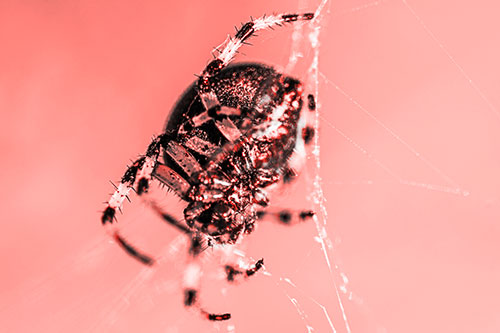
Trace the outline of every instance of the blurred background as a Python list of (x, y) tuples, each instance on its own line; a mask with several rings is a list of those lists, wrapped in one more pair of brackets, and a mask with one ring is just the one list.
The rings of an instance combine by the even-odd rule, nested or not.
[[(257, 332), (496, 332), (500, 331), (499, 194), (500, 84), (498, 2), (485, 0), (465, 2), (446, 0), (326, 0), (320, 20), (296, 29), (290, 26), (259, 33), (235, 60), (268, 63), (301, 79), (312, 92), (318, 87), (320, 170), (311, 154), (298, 182), (276, 192), (273, 206), (322, 210), (314, 200), (314, 182), (320, 180), (326, 214), (320, 214), (318, 225), (313, 222), (287, 227), (267, 220), (240, 245), (248, 259), (265, 258), (266, 272), (235, 286), (221, 281), (220, 256), (207, 250), (201, 293), (203, 305), (212, 312), (232, 312), (232, 320), (221, 323), (208, 322), (182, 305), (181, 279), (186, 260), (186, 239), (153, 215), (135, 196), (118, 219), (124, 235), (134, 244), (159, 259), (159, 265), (148, 269), (126, 256), (101, 228), (100, 212), (113, 189), (108, 180), (118, 181), (130, 160), (144, 152), (152, 136), (161, 132), (172, 105), (211, 58), (210, 52), (243, 22), (266, 13), (316, 11), (319, 0), (281, 1), (126, 1), (0, 1), (0, 147), (1, 151), (0, 196), (2, 231), (0, 235), (0, 330), (4, 332)], [(179, 217), (183, 205), (171, 195), (163, 195), (161, 204)], [(318, 229), (325, 221), (327, 234), (321, 239), (333, 246), (322, 249)], [(309, 34), (319, 32), (319, 47), (312, 48)], [(316, 53), (319, 59), (318, 72), (310, 71)], [(291, 55), (297, 55), (297, 65), (290, 66)]]

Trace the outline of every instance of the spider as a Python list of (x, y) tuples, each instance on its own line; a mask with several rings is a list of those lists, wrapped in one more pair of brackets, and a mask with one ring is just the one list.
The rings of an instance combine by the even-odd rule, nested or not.
[[(288, 183), (296, 176), (295, 165), (304, 159), (304, 146), (310, 143), (315, 130), (305, 122), (307, 112), (301, 112), (303, 105), (303, 87), (299, 80), (277, 72), (273, 67), (257, 63), (230, 64), (239, 49), (256, 31), (290, 22), (313, 20), (314, 13), (263, 16), (243, 24), (233, 37), (226, 40), (195, 82), (181, 96), (170, 115), (164, 132), (152, 140), (145, 153), (129, 166), (103, 212), (101, 220), (103, 225), (113, 224), (117, 210), (121, 210), (122, 205), (132, 189), (141, 197), (147, 195), (151, 182), (155, 180), (167, 187), (187, 203), (184, 213), (184, 221), (180, 221), (161, 209), (155, 204), (150, 205), (165, 221), (190, 237), (190, 262), (185, 271), (184, 286), (184, 304), (188, 307), (197, 307), (205, 318), (216, 321), (231, 319), (229, 313), (216, 314), (205, 311), (199, 304), (198, 285), (200, 266), (195, 260), (204, 249), (215, 244), (233, 244), (240, 240), (243, 234), (250, 234), (255, 228), (256, 220), (272, 215), (283, 224), (309, 219), (315, 214), (311, 211), (265, 210), (269, 202), (266, 190), (279, 182)], [(118, 244), (130, 255), (145, 265), (154, 265), (154, 259), (138, 250), (124, 239), (116, 230), (111, 233)], [(226, 279), (232, 283), (237, 276), (250, 277), (263, 267), (263, 258), (246, 268), (225, 265)], [(307, 95), (307, 108), (313, 112), (316, 106), (313, 95)]]

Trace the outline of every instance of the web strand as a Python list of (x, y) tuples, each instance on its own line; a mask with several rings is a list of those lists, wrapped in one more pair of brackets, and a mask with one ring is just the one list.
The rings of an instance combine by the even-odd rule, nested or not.
[(486, 96), (483, 92), (475, 82), (459, 63), (456, 61), (454, 57), (450, 52), (431, 30), (429, 29), (427, 25), (416, 12), (413, 7), (408, 4), (407, 0), (401, 0), (405, 7), (409, 10), (412, 15), (422, 27), (424, 30), (439, 47), (458, 70), (463, 77), (480, 97), (487, 105), (490, 110), (494, 113), (496, 117), (500, 120), (500, 112)]

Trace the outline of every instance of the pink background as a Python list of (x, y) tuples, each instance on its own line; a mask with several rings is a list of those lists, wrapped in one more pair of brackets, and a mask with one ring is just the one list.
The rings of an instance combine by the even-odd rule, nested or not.
[[(202, 302), (210, 311), (232, 311), (232, 321), (213, 324), (184, 309), (179, 284), (185, 259), (184, 250), (172, 254), (172, 242), (182, 242), (176, 231), (157, 220), (136, 197), (118, 220), (128, 238), (149, 253), (159, 256), (166, 245), (166, 259), (156, 268), (146, 269), (125, 255), (103, 232), (98, 215), (112, 188), (108, 180), (119, 180), (129, 160), (143, 152), (153, 134), (158, 134), (174, 101), (207, 63), (212, 48), (220, 44), (235, 25), (264, 13), (313, 11), (319, 2), (261, 1), (183, 1), (179, 2), (107, 1), (0, 1), (0, 30), (1, 190), (0, 277), (0, 330), (4, 332), (109, 332), (272, 331), (305, 332), (308, 324), (317, 331), (360, 332), (500, 332), (500, 241), (500, 158), (498, 153), (500, 134), (500, 40), (497, 1), (407, 0), (367, 1), (337, 0), (327, 5), (321, 31), (319, 98), (321, 106), (321, 176), (328, 215), (327, 230), (334, 247), (328, 253), (333, 265), (331, 275), (318, 242), (314, 222), (290, 228), (267, 222), (245, 240), (244, 251), (252, 258), (264, 257), (270, 277), (263, 274), (234, 287), (217, 280), (216, 269), (209, 270), (203, 279)], [(285, 68), (290, 52), (292, 27), (260, 33), (237, 59), (261, 61)], [(275, 204), (280, 207), (314, 207), (307, 199), (315, 174), (314, 163), (309, 163), (298, 183), (282, 190)], [(304, 57), (293, 74), (303, 79), (312, 58), (305, 42)], [(171, 204), (178, 212), (180, 205), (172, 197)], [(287, 277), (295, 287), (279, 279)], [(347, 319), (341, 314), (340, 299)]]

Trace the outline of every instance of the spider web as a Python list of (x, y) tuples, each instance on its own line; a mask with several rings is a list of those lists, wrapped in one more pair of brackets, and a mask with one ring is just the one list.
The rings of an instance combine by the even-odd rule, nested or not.
[[(365, 302), (366, 291), (357, 292), (349, 280), (360, 280), (358, 275), (348, 273), (356, 269), (340, 253), (343, 234), (342, 222), (356, 220), (341, 215), (331, 201), (343, 199), (331, 194), (335, 190), (349, 197), (349, 188), (363, 188), (355, 194), (371, 192), (382, 183), (391, 189), (406, 188), (418, 198), (417, 192), (432, 196), (457, 198), (446, 201), (457, 205), (486, 204), (490, 199), (472, 194), (477, 184), (464, 181), (449, 171), (454, 169), (436, 155), (428, 156), (422, 142), (412, 140), (411, 130), (402, 131), (397, 124), (374, 112), (370, 96), (359, 97), (360, 91), (347, 80), (341, 81), (322, 65), (336, 32), (328, 29), (333, 20), (352, 20), (369, 25), (366, 14), (384, 10), (384, 6), (399, 4), (401, 12), (418, 34), (425, 36), (435, 48), (432, 59), (443, 58), (457, 76), (456, 81), (468, 84), (465, 93), (476, 96), (479, 101), (474, 105), (481, 109), (482, 117), (491, 117), (494, 124), (500, 116), (495, 102), (454, 55), (409, 1), (403, 0), (358, 1), (347, 5), (324, 0), (315, 2), (303, 0), (297, 4), (298, 12), (308, 11), (314, 7), (318, 18), (310, 24), (297, 25), (277, 33), (287, 37), (291, 47), (286, 53), (284, 71), (305, 79), (306, 90), (316, 95), (318, 107), (314, 116), (316, 135), (306, 166), (297, 183), (283, 189), (273, 202), (277, 207), (312, 208), (317, 212), (314, 223), (287, 227), (264, 221), (256, 233), (245, 240), (245, 245), (228, 253), (208, 250), (203, 263), (205, 269), (201, 292), (202, 301), (209, 311), (231, 312), (234, 318), (228, 322), (214, 323), (203, 320), (182, 306), (181, 279), (185, 265), (186, 237), (164, 228), (144, 206), (136, 203), (125, 208), (127, 213), (119, 220), (125, 234), (133, 236), (133, 244), (154, 254), (160, 264), (152, 268), (143, 268), (125, 256), (112, 241), (99, 237), (82, 249), (80, 253), (61, 264), (58, 270), (36, 277), (27, 292), (4, 294), (5, 303), (0, 303), (0, 313), (8, 313), (7, 300), (16, 299), (26, 311), (34, 310), (44, 313), (45, 317), (35, 324), (40, 330), (61, 331), (78, 324), (92, 332), (130, 331), (135, 327), (150, 331), (180, 332), (197, 331), (243, 332), (287, 327), (286, 331), (385, 332), (385, 320), (378, 316), (377, 306), (394, 309), (412, 302), (392, 304)], [(372, 171), (367, 178), (349, 180), (340, 167), (345, 161), (335, 160), (338, 170), (332, 167), (330, 156), (335, 150), (330, 142), (323, 141), (325, 133), (346, 145), (358, 158), (353, 160), (360, 163), (369, 163)], [(217, 268), (227, 260), (240, 261), (245, 264), (264, 256), (266, 265), (264, 272), (236, 286), (228, 285)], [(373, 135), (385, 134), (388, 153), (405, 155), (406, 160), (422, 167), (417, 177), (405, 170), (406, 165), (399, 165), (375, 145), (357, 132), (355, 127), (335, 116), (333, 106), (339, 108), (338, 113), (351, 113), (359, 115), (352, 120), (362, 130), (368, 130)], [(362, 230), (354, 234), (370, 245), (390, 239), (382, 238), (372, 241), (364, 235), (374, 230), (367, 221), (383, 223), (371, 214), (362, 215)], [(88, 294), (79, 296), (71, 282), (76, 277), (88, 278), (92, 287)], [(48, 298), (57, 293), (65, 305), (48, 314), (41, 309)], [(270, 46), (277, 39), (268, 32), (264, 32), (253, 42)], [(365, 198), (353, 197), (356, 207), (349, 207), (354, 213), (369, 205)], [(381, 286), (399, 282), (386, 276), (384, 281), (373, 277)], [(387, 105), (401, 114), (410, 114), (402, 105)], [(173, 197), (167, 197), (162, 203), (171, 208)], [(411, 279), (395, 271), (400, 281)], [(400, 90), (387, 93), (388, 97), (395, 98)], [(436, 293), (430, 293), (433, 301), (439, 301)], [(374, 206), (381, 203), (373, 194)], [(182, 208), (179, 202), (177, 216)], [(59, 285), (53, 284), (56, 276)], [(375, 263), (372, 271), (377, 272)], [(426, 223), (424, 217), (419, 222)]]

